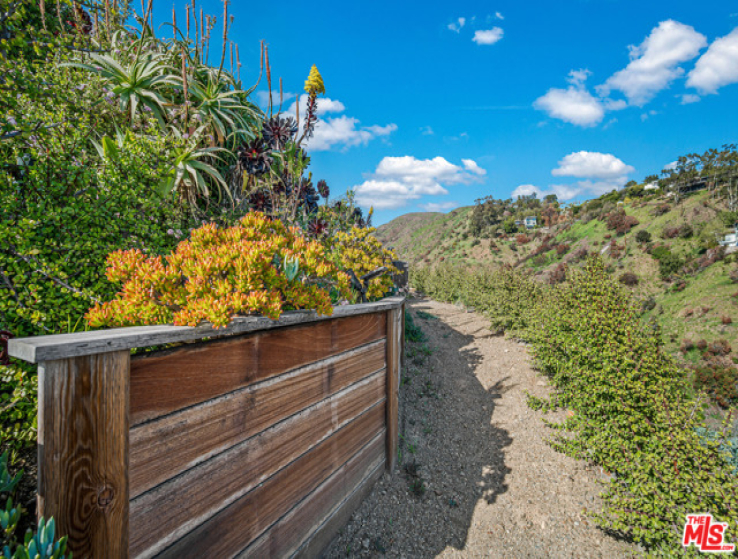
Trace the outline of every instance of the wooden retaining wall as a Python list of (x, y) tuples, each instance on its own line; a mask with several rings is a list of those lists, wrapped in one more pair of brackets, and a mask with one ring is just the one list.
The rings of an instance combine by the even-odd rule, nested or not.
[[(337, 307), (332, 317), (319, 317), (311, 312), (287, 313), (278, 321), (254, 317), (237, 319), (225, 329), (155, 326), (10, 340), (10, 355), (39, 363), (39, 516), (54, 516), (75, 557), (314, 557), (320, 553), (385, 470), (392, 471), (396, 462), (399, 373), (403, 339), (403, 298), (390, 298), (376, 303)], [(198, 342), (130, 358), (130, 348), (181, 342)]]

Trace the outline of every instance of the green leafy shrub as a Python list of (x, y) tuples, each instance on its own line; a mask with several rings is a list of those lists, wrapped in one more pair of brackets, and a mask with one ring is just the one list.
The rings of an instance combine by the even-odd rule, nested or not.
[(16, 451), (35, 444), (37, 432), (37, 375), (34, 367), (27, 364), (16, 364), (5, 366), (0, 365), (0, 442), (0, 448), (8, 448)]
[(411, 342), (415, 342), (417, 343), (425, 341), (426, 337), (422, 330), (415, 322), (413, 318), (412, 313), (406, 310), (404, 315), (405, 323), (405, 340)]
[(624, 285), (629, 286), (634, 286), (639, 284), (638, 276), (636, 274), (629, 272), (625, 272), (619, 276), (618, 281)]
[(657, 246), (651, 251), (651, 255), (659, 262), (659, 272), (662, 279), (666, 280), (672, 275), (681, 271), (685, 264), (684, 260), (679, 256), (671, 252), (669, 248), (665, 246)]
[(638, 231), (636, 234), (636, 241), (643, 244), (648, 243), (651, 241), (651, 234), (646, 230), (645, 229)]
[(601, 526), (620, 532), (652, 548), (674, 548), (680, 536), (685, 514), (693, 510), (708, 510), (716, 517), (735, 525), (738, 512), (732, 505), (738, 497), (738, 484), (716, 443), (707, 444), (695, 434), (695, 429), (701, 425), (701, 404), (691, 399), (684, 377), (664, 350), (658, 330), (646, 328), (639, 322), (636, 301), (613, 281), (600, 259), (593, 259), (581, 270), (573, 271), (568, 281), (548, 292), (525, 333), (532, 342), (536, 361), (557, 390), (550, 403), (574, 410), (576, 414), (561, 424), (551, 424), (562, 432), (551, 441), (555, 448), (571, 456), (591, 461), (617, 475), (604, 494), (605, 509), (593, 516)]
[(308, 241), (293, 228), (288, 228), (278, 221), (271, 221), (260, 213), (252, 212), (245, 216), (238, 225), (222, 230), (211, 224), (193, 231), (189, 240), (181, 242), (173, 253), (165, 257), (147, 256), (140, 250), (115, 252), (109, 256), (107, 273), (109, 281), (123, 284), (120, 296), (109, 302), (95, 305), (86, 316), (92, 327), (170, 323), (196, 325), (204, 319), (217, 327), (227, 326), (234, 314), (251, 314), (257, 312), (274, 319), (279, 317), (283, 309), (314, 309), (325, 316), (332, 313), (331, 289), (337, 296), (350, 297), (349, 280), (327, 257), (323, 246), (316, 241)]

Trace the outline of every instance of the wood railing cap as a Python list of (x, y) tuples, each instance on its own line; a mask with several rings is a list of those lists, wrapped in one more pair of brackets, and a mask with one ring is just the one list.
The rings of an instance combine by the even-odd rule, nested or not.
[(315, 311), (306, 310), (285, 312), (277, 321), (261, 316), (237, 317), (225, 328), (215, 329), (207, 322), (196, 327), (163, 325), (119, 328), (74, 333), (11, 339), (8, 343), (8, 354), (12, 357), (34, 363), (163, 344), (196, 341), (206, 338), (222, 337), (291, 325), (383, 311), (400, 307), (404, 301), (404, 296), (386, 298), (376, 302), (334, 307), (333, 314), (329, 316), (318, 315)]

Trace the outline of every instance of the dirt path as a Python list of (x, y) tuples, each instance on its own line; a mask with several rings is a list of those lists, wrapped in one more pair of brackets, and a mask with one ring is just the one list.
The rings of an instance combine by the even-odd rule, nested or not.
[[(401, 461), (404, 468), (392, 478), (385, 475), (327, 551), (326, 557), (376, 557), (409, 558), (448, 557), (629, 557), (637, 551), (633, 546), (604, 534), (581, 513), (584, 509), (599, 510), (600, 473), (551, 449), (544, 441), (552, 432), (541, 424), (542, 414), (527, 408), (525, 390), (540, 397), (548, 392), (547, 383), (533, 371), (525, 345), (491, 335), (483, 317), (455, 306), (427, 300), (413, 300), (408, 305), (427, 338), (426, 343), (410, 344), (401, 389)], [(422, 318), (424, 312), (438, 317)]]

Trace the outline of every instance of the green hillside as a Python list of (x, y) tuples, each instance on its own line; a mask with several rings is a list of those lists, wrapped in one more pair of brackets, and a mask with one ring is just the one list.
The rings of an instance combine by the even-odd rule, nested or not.
[[(738, 349), (738, 286), (729, 276), (736, 268), (736, 254), (723, 255), (716, 247), (718, 237), (731, 232), (730, 224), (736, 216), (715, 193), (702, 190), (684, 197), (678, 204), (665, 192), (634, 198), (624, 195), (617, 201), (598, 199), (582, 205), (572, 219), (548, 228), (542, 227), (500, 236), (486, 231), (476, 236), (470, 233), (474, 207), (463, 207), (448, 213), (406, 214), (378, 228), (377, 235), (413, 267), (434, 266), (444, 262), (467, 266), (499, 266), (505, 264), (528, 270), (541, 281), (556, 281), (556, 271), (562, 266), (580, 266), (585, 254), (601, 253), (611, 272), (620, 278), (627, 273), (634, 275), (621, 281), (635, 284), (628, 287), (644, 305), (644, 318), (661, 325), (668, 348), (686, 362), (699, 363), (703, 354), (697, 349), (679, 353), (684, 342), (726, 340), (732, 349)], [(608, 219), (615, 212), (637, 219), (637, 224), (623, 235), (608, 227)], [(673, 273), (662, 275), (659, 254), (664, 252), (675, 262)], [(641, 230), (650, 234), (651, 242), (638, 242), (636, 238)], [(714, 252), (720, 253), (713, 263), (709, 256)], [(531, 240), (521, 243), (520, 235)]]

